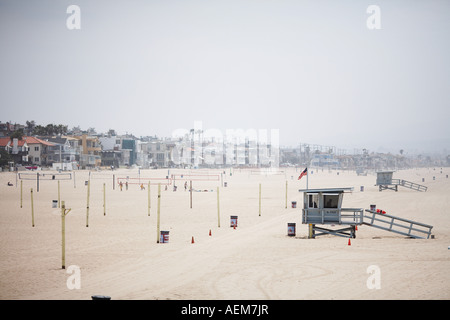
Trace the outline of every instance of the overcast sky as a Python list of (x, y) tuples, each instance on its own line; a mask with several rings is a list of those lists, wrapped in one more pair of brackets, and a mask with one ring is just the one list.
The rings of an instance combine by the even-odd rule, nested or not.
[[(275, 129), (279, 129), (280, 144), (295, 146), (302, 142), (335, 146), (339, 148), (365, 148), (378, 152), (381, 147), (417, 151), (450, 149), (450, 1), (372, 1), (229, 0), (65, 1), (0, 1), (0, 120), (23, 123), (27, 120), (35, 120), (37, 124), (66, 124), (71, 128), (78, 125), (83, 129), (94, 126), (99, 132), (113, 129), (122, 134), (170, 136), (176, 128), (194, 128), (194, 121), (202, 121), (203, 129)], [(67, 7), (75, 3), (81, 10), (80, 30), (71, 30), (66, 27)], [(381, 29), (370, 30), (365, 22), (373, 14), (365, 12), (372, 3), (380, 8)]]

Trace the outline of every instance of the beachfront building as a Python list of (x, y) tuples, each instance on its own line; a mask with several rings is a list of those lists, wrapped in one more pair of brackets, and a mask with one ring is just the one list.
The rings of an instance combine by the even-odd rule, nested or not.
[(26, 139), (21, 139), (15, 138), (11, 139), (10, 137), (4, 137), (0, 139), (0, 148), (6, 151), (10, 156), (12, 160), (15, 164), (28, 164), (29, 162), (28, 152), (29, 148)]
[(339, 162), (335, 157), (333, 153), (323, 153), (317, 152), (313, 154), (311, 161), (311, 166), (313, 167), (322, 168), (326, 168), (330, 169), (339, 167)]
[(110, 167), (113, 166), (116, 168), (122, 166), (130, 166), (137, 165), (147, 169), (150, 165), (149, 156), (149, 143), (147, 138), (140, 140), (129, 134), (119, 136), (114, 134), (108, 133), (109, 134), (98, 138), (101, 146), (101, 165)]
[(52, 145), (47, 147), (46, 165), (61, 164), (67, 163), (78, 164), (80, 159), (80, 155), (81, 149), (78, 139), (70, 137), (60, 136), (55, 136), (51, 137), (41, 137), (41, 140), (51, 143)]
[(147, 145), (148, 161), (149, 165), (153, 167), (172, 167), (173, 165), (172, 155), (175, 147), (175, 143), (169, 139), (159, 139), (157, 140), (149, 141)]
[(255, 139), (231, 137), (228, 139), (213, 137), (199, 136), (195, 131), (191, 130), (191, 132), (186, 134), (173, 143), (173, 152), (172, 152), (174, 164), (180, 167), (201, 168), (228, 167), (232, 166), (239, 167), (278, 167), (279, 161), (279, 147), (270, 143), (260, 142)]
[(137, 158), (136, 149), (136, 140), (134, 137), (126, 135), (127, 136), (121, 137), (121, 148), (123, 156), (123, 159), (124, 165), (129, 166), (136, 164), (136, 156)]
[(53, 143), (34, 137), (27, 136), (22, 138), (27, 142), (28, 147), (28, 154), (29, 162), (34, 165), (40, 166), (48, 164), (48, 159), (49, 149), (55, 145)]
[(101, 164), (101, 151), (102, 151), (99, 139), (95, 136), (89, 136), (86, 134), (82, 134), (84, 135), (73, 137), (79, 140), (78, 145), (81, 146), (80, 161), (80, 165), (82, 168), (91, 167), (99, 167)]
[(102, 151), (101, 152), (101, 165), (104, 166), (118, 168), (123, 164), (120, 138), (118, 138), (114, 131), (110, 131), (107, 136), (98, 137)]

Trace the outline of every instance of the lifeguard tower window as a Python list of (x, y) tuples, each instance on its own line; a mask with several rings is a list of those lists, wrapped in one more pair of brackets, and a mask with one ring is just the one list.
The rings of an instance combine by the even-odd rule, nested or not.
[(309, 194), (308, 208), (318, 208), (319, 197), (318, 194)]
[(338, 194), (324, 194), (324, 208), (331, 208), (336, 209), (338, 208), (339, 196)]

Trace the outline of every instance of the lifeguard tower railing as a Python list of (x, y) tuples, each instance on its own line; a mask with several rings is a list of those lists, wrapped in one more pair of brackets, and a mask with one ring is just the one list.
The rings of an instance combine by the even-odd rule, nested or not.
[(364, 216), (363, 209), (357, 208), (340, 208), (336, 209), (326, 208), (321, 209), (317, 208), (310, 208), (306, 209), (302, 209), (302, 224), (318, 224), (355, 225), (359, 225), (363, 223), (363, 218)]

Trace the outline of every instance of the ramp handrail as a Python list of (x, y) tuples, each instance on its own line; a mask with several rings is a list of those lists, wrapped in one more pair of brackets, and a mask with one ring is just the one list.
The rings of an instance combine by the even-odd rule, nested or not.
[[(413, 234), (411, 232), (416, 232), (420, 233), (425, 234), (427, 239), (430, 237), (433, 226), (402, 218), (386, 214), (380, 214), (373, 210), (366, 209), (365, 211), (372, 214), (372, 216), (364, 215), (364, 218), (368, 219), (371, 222), (363, 222), (363, 224), (388, 231), (411, 237), (416, 238), (420, 238), (424, 239), (426, 237)], [(389, 227), (378, 225), (375, 223), (381, 223), (388, 224)], [(407, 224), (406, 226), (397, 222), (402, 222)], [(404, 228), (399, 230), (397, 230), (392, 228)], [(403, 230), (403, 229), (407, 229), (407, 232)], [(422, 229), (418, 229), (421, 227)]]

